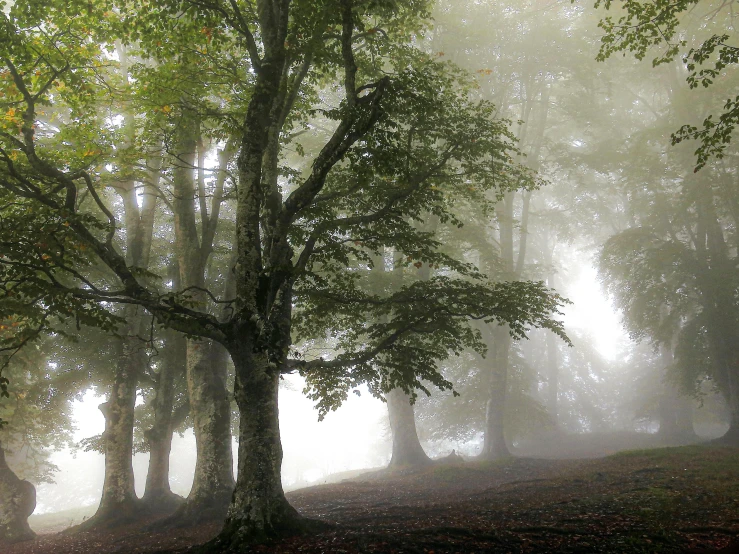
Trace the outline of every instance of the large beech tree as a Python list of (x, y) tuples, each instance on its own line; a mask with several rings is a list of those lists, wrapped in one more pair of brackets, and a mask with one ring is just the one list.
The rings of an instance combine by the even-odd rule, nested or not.
[[(514, 148), (505, 122), (497, 121), (491, 103), (470, 101), (468, 79), (449, 65), (441, 64), (410, 45), (422, 41), (427, 14), (426, 2), (331, 0), (186, 1), (109, 5), (105, 2), (38, 2), (34, 0), (4, 7), (0, 45), (4, 118), (0, 126), (0, 184), (4, 193), (46, 214), (69, 238), (69, 245), (46, 244), (21, 267), (36, 279), (37, 295), (21, 297), (24, 303), (43, 311), (56, 296), (80, 310), (120, 303), (146, 310), (158, 322), (193, 337), (218, 342), (231, 356), (235, 369), (235, 398), (240, 414), (237, 482), (223, 530), (206, 549), (238, 552), (245, 544), (307, 529), (306, 523), (285, 499), (280, 478), (282, 455), (278, 422), (278, 385), (281, 373), (299, 370), (305, 377), (321, 412), (337, 407), (358, 384), (367, 383), (373, 393), (424, 388), (422, 380), (444, 388), (452, 387), (437, 371), (437, 361), (466, 347), (484, 350), (479, 334), (468, 323), (471, 319), (506, 324), (512, 336), (522, 337), (531, 326), (546, 327), (563, 336), (561, 324), (552, 317), (562, 300), (538, 282), (489, 283), (474, 267), (441, 254), (433, 234), (417, 230), (412, 223), (428, 214), (458, 224), (447, 200), (462, 189), (497, 190), (500, 195), (530, 178), (512, 162)], [(230, 47), (229, 63), (245, 78), (235, 85), (245, 106), (236, 129), (238, 142), (234, 279), (235, 294), (224, 299), (196, 284), (174, 293), (127, 257), (115, 215), (99, 192), (112, 148), (99, 134), (115, 125), (115, 112), (105, 111), (115, 90), (107, 84), (104, 66), (117, 63), (102, 53), (100, 44), (146, 38), (148, 31), (179, 41), (189, 25), (203, 29), (196, 51)], [(385, 296), (364, 293), (357, 283), (359, 271), (386, 247), (403, 253), (409, 262), (440, 266), (435, 278), (411, 283)], [(316, 135), (309, 118), (319, 115), (330, 121), (330, 135), (300, 173), (283, 169), (284, 149), (300, 129)], [(332, 336), (339, 355), (309, 359), (299, 355), (301, 341)], [(45, 124), (39, 113), (48, 104), (68, 113), (64, 124)], [(89, 259), (106, 269), (89, 273)], [(77, 264), (68, 262), (79, 250), (85, 255)], [(322, 101), (339, 97), (332, 107)]]

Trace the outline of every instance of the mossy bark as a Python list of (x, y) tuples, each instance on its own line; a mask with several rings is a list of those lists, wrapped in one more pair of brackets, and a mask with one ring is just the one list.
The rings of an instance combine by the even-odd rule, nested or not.
[(414, 408), (410, 401), (410, 396), (400, 389), (394, 389), (385, 395), (387, 404), (393, 441), (392, 456), (389, 466), (390, 468), (407, 467), (416, 467), (428, 465), (432, 462), (421, 446), (415, 422)]
[(129, 321), (128, 334), (120, 340), (120, 348), (116, 365), (115, 379), (107, 402), (100, 404), (99, 408), (105, 417), (105, 430), (103, 434), (103, 440), (105, 459), (105, 474), (101, 501), (95, 515), (78, 526), (77, 530), (86, 530), (94, 528), (108, 528), (126, 524), (141, 518), (146, 514), (135, 492), (132, 458), (133, 445), (134, 410), (136, 398), (136, 389), (139, 372), (145, 363), (143, 345), (138, 339), (131, 336), (134, 330), (138, 330), (140, 315), (135, 306), (126, 307), (125, 318)]
[(212, 521), (221, 522), (225, 518), (234, 487), (230, 421), (230, 405), (226, 385), (226, 353), (222, 346), (203, 340), (187, 340), (187, 386), (196, 444), (197, 458), (192, 488), (186, 500), (174, 513), (170, 522), (176, 525), (187, 525)]
[(156, 395), (153, 401), (154, 421), (152, 427), (144, 432), (150, 454), (143, 502), (152, 513), (171, 513), (184, 501), (182, 497), (172, 492), (169, 481), (171, 448), (174, 428), (181, 423), (188, 410), (181, 410), (180, 421), (175, 421), (176, 417), (173, 412), (176, 383), (185, 374), (185, 338), (169, 331), (166, 341), (163, 362), (157, 376)]
[(0, 444), (0, 543), (13, 543), (32, 539), (37, 536), (31, 529), (28, 523), (28, 518), (36, 508), (36, 489), (30, 482), (18, 478), (8, 465), (5, 458), (5, 453)]
[(217, 537), (205, 547), (207, 552), (242, 552), (245, 545), (266, 542), (305, 530), (307, 524), (285, 497), (281, 480), (281, 469), (283, 453), (280, 439), (278, 402), (279, 368), (273, 363), (269, 363), (266, 355), (254, 355), (247, 347), (231, 350), (236, 372), (235, 396), (240, 412), (238, 463), (238, 472), (236, 485), (223, 529)]

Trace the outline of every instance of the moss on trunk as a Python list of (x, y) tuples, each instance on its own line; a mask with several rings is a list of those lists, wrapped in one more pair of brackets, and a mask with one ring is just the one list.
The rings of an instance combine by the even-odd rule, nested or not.
[(236, 372), (235, 396), (241, 413), (239, 429), (238, 475), (235, 489), (223, 529), (215, 539), (204, 548), (209, 552), (241, 552), (246, 545), (268, 542), (278, 538), (306, 531), (310, 526), (286, 500), (281, 483), (282, 449), (279, 430), (278, 405), (279, 370), (267, 361), (266, 356), (253, 355), (248, 346), (231, 349)]
[(31, 529), (28, 523), (28, 518), (33, 512), (36, 506), (36, 493), (35, 488), (30, 482), (19, 479), (6, 462), (4, 450), (0, 444), (0, 543), (11, 543), (34, 539), (36, 535)]

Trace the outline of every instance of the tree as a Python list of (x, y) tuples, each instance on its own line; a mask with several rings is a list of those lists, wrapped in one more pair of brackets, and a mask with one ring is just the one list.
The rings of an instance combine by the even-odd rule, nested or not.
[(49, 460), (50, 453), (67, 445), (73, 430), (71, 415), (71, 403), (80, 387), (88, 383), (90, 377), (86, 371), (68, 367), (47, 353), (64, 347), (58, 337), (45, 337), (18, 352), (6, 368), (6, 375), (11, 382), (7, 399), (0, 400), (0, 411), (6, 423), (0, 428), (0, 543), (28, 539), (36, 537), (26, 522), (36, 506), (36, 494), (34, 483), (53, 482), (53, 473), (56, 468)]
[(644, 225), (630, 229), (608, 240), (601, 255), (600, 266), (605, 281), (624, 312), (625, 321), (633, 336), (649, 338), (653, 343), (672, 349), (673, 336), (677, 338), (675, 365), (687, 376), (688, 392), (694, 392), (697, 383), (707, 374), (713, 378), (726, 395), (731, 413), (731, 426), (724, 440), (735, 441), (737, 425), (737, 406), (736, 325), (738, 312), (735, 292), (737, 288), (734, 269), (736, 264), (726, 245), (726, 229), (722, 227), (711, 188), (693, 182), (678, 205), (682, 209), (679, 218), (672, 219), (661, 213), (662, 226)]
[[(727, 70), (739, 63), (739, 46), (730, 44), (731, 37), (728, 31), (733, 13), (728, 14), (728, 20), (718, 17), (731, 2), (714, 2), (704, 19), (709, 28), (707, 38), (702, 29), (691, 33), (697, 42), (685, 53), (689, 41), (682, 38), (682, 32), (691, 31), (684, 18), (697, 7), (699, 0), (627, 0), (619, 4), (623, 14), (616, 20), (608, 15), (598, 25), (605, 31), (597, 58), (602, 62), (616, 52), (631, 52), (639, 61), (644, 58), (652, 47), (664, 45), (664, 51), (652, 60), (653, 66), (673, 62), (682, 51), (682, 62), (687, 64), (688, 74), (686, 78), (690, 88), (709, 87), (719, 83), (728, 84), (732, 79)], [(722, 158), (731, 139), (735, 127), (739, 121), (739, 95), (725, 99), (723, 110), (716, 119), (712, 113), (703, 120), (701, 127), (685, 124), (672, 134), (672, 145), (688, 139), (700, 141), (695, 153), (697, 158), (696, 171), (704, 167), (711, 157)], [(612, 0), (596, 0), (595, 7), (604, 6), (606, 10), (611, 8)]]
[[(117, 220), (97, 192), (100, 169), (84, 156), (91, 143), (59, 140), (62, 133), (79, 137), (92, 121), (86, 110), (60, 130), (38, 127), (37, 109), (44, 103), (68, 103), (67, 109), (93, 108), (107, 89), (97, 87), (102, 56), (87, 26), (103, 20), (104, 3), (85, 3), (80, 11), (90, 13), (83, 23), (69, 17), (69, 3), (14, 5), (3, 18), (2, 52), (7, 78), (3, 93), (21, 115), (2, 130), (2, 186), (7, 193), (48, 210), (108, 271), (95, 282), (74, 268), (51, 264), (41, 280), (45, 290), (93, 304), (121, 303), (147, 310), (158, 322), (191, 336), (217, 341), (230, 353), (235, 369), (235, 398), (240, 412), (238, 478), (223, 530), (209, 548), (215, 551), (238, 551), (244, 544), (302, 530), (306, 524), (284, 498), (280, 480), (281, 452), (277, 414), (278, 385), (281, 372), (300, 370), (323, 411), (337, 406), (355, 385), (365, 382), (376, 392), (421, 386), (422, 377), (441, 387), (451, 386), (437, 373), (437, 360), (464, 347), (482, 348), (478, 334), (466, 324), (471, 319), (506, 322), (512, 334), (521, 338), (531, 326), (549, 328), (564, 337), (560, 323), (552, 318), (562, 300), (538, 282), (488, 283), (475, 268), (440, 254), (433, 237), (416, 231), (405, 222), (427, 212), (449, 221), (446, 199), (469, 180), (504, 191), (520, 182), (521, 172), (511, 161), (512, 146), (504, 122), (496, 121), (492, 104), (471, 102), (463, 92), (466, 77), (407, 46), (408, 38), (421, 27), (428, 11), (424, 2), (356, 4), (348, 0), (321, 3), (260, 0), (253, 3), (192, 2), (141, 6), (129, 16), (142, 25), (161, 26), (175, 37), (178, 21), (195, 21), (213, 34), (237, 35), (244, 46), (253, 80), (238, 140), (234, 298), (219, 299), (209, 290), (204, 296), (211, 306), (198, 305), (197, 290), (160, 291), (155, 279), (125, 258), (116, 242)], [(312, 161), (306, 175), (283, 178), (278, 164), (288, 129), (303, 124), (294, 110), (325, 80), (342, 88), (342, 103), (323, 112), (334, 124), (332, 135)], [(361, 266), (381, 247), (397, 248), (412, 258), (444, 267), (444, 273), (425, 282), (413, 283), (384, 298), (361, 293), (349, 268)], [(332, 359), (289, 360), (294, 337), (314, 337), (334, 333), (341, 353)], [(103, 220), (85, 216), (78, 207), (81, 191), (86, 191)], [(229, 315), (225, 321), (212, 314), (212, 303), (226, 303)], [(60, 93), (74, 85), (75, 97)]]

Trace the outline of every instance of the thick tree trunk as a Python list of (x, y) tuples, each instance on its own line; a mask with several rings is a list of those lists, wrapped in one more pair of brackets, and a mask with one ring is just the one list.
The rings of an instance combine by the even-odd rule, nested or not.
[(267, 542), (275, 538), (304, 531), (307, 523), (286, 500), (281, 481), (282, 450), (278, 416), (279, 369), (274, 363), (270, 364), (265, 355), (253, 355), (248, 347), (235, 345), (231, 352), (236, 374), (235, 395), (240, 414), (237, 482), (224, 526), (220, 534), (204, 548), (208, 552), (242, 552), (245, 545), (261, 542)]
[(739, 445), (739, 386), (737, 372), (739, 372), (739, 367), (734, 367), (729, 370), (728, 380), (729, 382), (729, 394), (726, 395), (730, 414), (729, 427), (728, 431), (721, 437), (716, 442), (729, 445)]
[(174, 429), (178, 423), (173, 420), (173, 414), (176, 379), (185, 374), (185, 339), (181, 335), (170, 332), (165, 345), (165, 357), (158, 375), (155, 398), (153, 402), (154, 416), (154, 425), (144, 433), (149, 446), (150, 455), (145, 490), (142, 500), (151, 513), (172, 513), (185, 499), (171, 491), (169, 480), (171, 446)]
[(120, 341), (120, 349), (116, 369), (115, 379), (108, 401), (98, 406), (105, 418), (105, 430), (103, 434), (103, 442), (105, 450), (105, 474), (101, 501), (95, 515), (78, 526), (79, 530), (113, 527), (126, 524), (145, 516), (145, 511), (135, 492), (132, 458), (133, 443), (134, 412), (136, 397), (136, 388), (140, 369), (145, 365), (143, 345), (138, 339), (132, 336), (139, 328), (140, 317), (135, 306), (128, 306), (125, 311), (125, 317), (129, 322), (128, 333)]
[(697, 438), (693, 428), (692, 413), (692, 407), (690, 399), (680, 395), (669, 387), (660, 398), (659, 405), (659, 415), (660, 419), (659, 436), (666, 442), (678, 444), (692, 442)]
[(191, 415), (193, 420), (197, 457), (193, 484), (187, 499), (172, 516), (171, 523), (178, 525), (187, 525), (209, 521), (221, 522), (226, 515), (234, 487), (230, 421), (230, 403), (226, 387), (227, 369), (225, 348), (206, 340), (187, 340), (187, 384)]
[(718, 380), (722, 385), (728, 405), (730, 416), (729, 422), (730, 426), (726, 434), (717, 441), (726, 444), (739, 445), (739, 339), (736, 335), (736, 323), (728, 309), (730, 307), (729, 300), (721, 297), (721, 303), (717, 302), (712, 312), (712, 325), (708, 330), (708, 338), (710, 347), (717, 373)]
[(33, 512), (36, 506), (36, 489), (30, 482), (19, 479), (6, 463), (4, 450), (0, 444), (0, 544), (18, 542), (35, 538), (36, 534), (32, 531), (28, 523), (28, 518)]
[(735, 445), (739, 444), (739, 332), (739, 321), (735, 307), (735, 292), (732, 286), (732, 277), (736, 270), (713, 199), (703, 196), (697, 206), (699, 217), (697, 231), (698, 240), (695, 245), (703, 266), (699, 275), (699, 282), (702, 294), (703, 307), (709, 315), (710, 324), (707, 328), (708, 341), (718, 378), (727, 398), (730, 411), (730, 427), (727, 433), (717, 441), (722, 443)]
[(506, 327), (500, 326), (493, 330), (493, 338), (494, 356), (489, 378), (489, 392), (486, 410), (486, 417), (483, 449), (479, 456), (483, 460), (493, 460), (510, 456), (511, 454), (506, 443), (505, 434), (505, 421), (507, 390), (507, 380), (509, 353), (511, 344), (511, 338)]
[(414, 418), (414, 408), (410, 401), (410, 396), (400, 389), (394, 389), (385, 395), (387, 404), (393, 441), (392, 456), (389, 467), (393, 468), (413, 466), (423, 466), (432, 463), (420, 444)]

